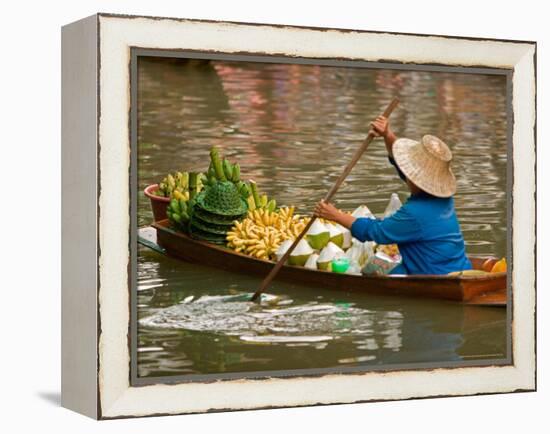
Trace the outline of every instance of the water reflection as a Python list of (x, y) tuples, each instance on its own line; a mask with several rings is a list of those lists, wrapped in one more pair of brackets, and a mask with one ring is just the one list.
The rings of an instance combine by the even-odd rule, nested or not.
[[(470, 254), (504, 255), (506, 246), (506, 87), (504, 77), (497, 76), (230, 62), (188, 62), (179, 60), (139, 60), (139, 169), (139, 189), (158, 181), (165, 173), (175, 170), (205, 170), (210, 145), (218, 145), (224, 154), (240, 163), (243, 175), (256, 180), (265, 192), (276, 197), (280, 204), (296, 204), (305, 213), (327, 191), (366, 134), (369, 123), (395, 95), (402, 101), (391, 122), (398, 135), (416, 138), (428, 133), (440, 135), (451, 145), (455, 157), (454, 170), (458, 181), (457, 210)], [(258, 279), (178, 262), (140, 248), (139, 267), (139, 375), (152, 375), (252, 371), (271, 369), (315, 368), (355, 364), (375, 364), (472, 359), (505, 353), (505, 312), (492, 309), (474, 309), (441, 302), (352, 295), (277, 283), (272, 289), (276, 302), (255, 307), (238, 299), (257, 287)], [(390, 194), (397, 191), (403, 201), (408, 193), (387, 162), (384, 145), (375, 141), (368, 150), (337, 195), (337, 205), (350, 210), (365, 202), (376, 213), (382, 213)], [(139, 226), (151, 223), (149, 202), (141, 194), (138, 213)]]

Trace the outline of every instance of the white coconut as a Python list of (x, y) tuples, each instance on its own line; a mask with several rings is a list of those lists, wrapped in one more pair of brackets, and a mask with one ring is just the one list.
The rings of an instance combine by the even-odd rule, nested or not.
[(330, 239), (330, 232), (326, 225), (319, 220), (315, 220), (312, 224), (308, 231), (306, 235), (307, 240), (312, 248), (316, 250), (320, 250), (327, 245)]
[(316, 270), (317, 268), (317, 259), (319, 258), (319, 254), (314, 253), (310, 255), (304, 266), (305, 268), (314, 269)]
[(275, 254), (277, 258), (278, 262), (281, 259), (293, 243), (293, 240), (284, 240), (280, 245)]
[(375, 218), (375, 216), (374, 215), (366, 205), (361, 205), (353, 211), (352, 216), (356, 218)]
[(313, 250), (306, 240), (301, 239), (290, 255), (289, 258), (289, 264), (292, 265), (304, 266), (308, 259), (312, 254)]
[(332, 260), (341, 256), (345, 255), (344, 251), (339, 247), (335, 243), (329, 242), (325, 248), (321, 251), (318, 259), (317, 260), (317, 264), (319, 269), (327, 271), (331, 271), (331, 264)]
[(352, 238), (351, 231), (343, 226), (339, 224), (336, 224), (336, 227), (340, 229), (343, 235), (343, 241), (341, 247), (345, 250), (351, 247), (352, 242)]
[(334, 243), (335, 244), (340, 247), (343, 247), (344, 236), (343, 231), (341, 226), (331, 223), (329, 223), (325, 225), (329, 231), (329, 241)]

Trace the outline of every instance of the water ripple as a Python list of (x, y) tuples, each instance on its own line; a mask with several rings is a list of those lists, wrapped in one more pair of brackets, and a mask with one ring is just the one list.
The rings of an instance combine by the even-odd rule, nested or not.
[[(176, 305), (161, 309), (152, 315), (141, 319), (139, 323), (142, 327), (207, 332), (229, 336), (238, 336), (242, 341), (253, 342), (294, 343), (299, 342), (312, 343), (336, 339), (341, 336), (373, 334), (375, 328), (383, 326), (383, 335), (399, 335), (399, 329), (402, 323), (402, 315), (398, 312), (387, 312), (382, 316), (374, 312), (345, 304), (321, 303), (314, 302), (290, 306), (287, 299), (265, 294), (261, 305), (247, 301), (252, 294), (240, 294), (227, 296), (203, 296), (197, 299), (188, 299)], [(390, 347), (398, 349), (400, 344), (397, 339), (389, 343)]]

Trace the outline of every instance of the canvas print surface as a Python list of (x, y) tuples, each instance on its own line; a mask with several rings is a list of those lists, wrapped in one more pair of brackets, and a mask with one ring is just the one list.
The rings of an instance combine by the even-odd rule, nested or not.
[[(506, 361), (510, 353), (509, 305), (507, 301), (508, 210), (507, 175), (509, 168), (507, 75), (500, 74), (316, 65), (140, 56), (137, 65), (137, 173), (139, 246), (137, 250), (136, 325), (136, 377), (144, 379), (270, 373), (437, 366)], [(397, 96), (401, 102), (388, 119), (378, 119), (376, 137), (331, 202), (335, 208), (319, 205), (389, 102)], [(265, 276), (308, 223), (315, 206), (320, 216), (290, 257), (287, 265), (256, 303), (249, 300)], [(446, 171), (450, 163), (454, 178)]]

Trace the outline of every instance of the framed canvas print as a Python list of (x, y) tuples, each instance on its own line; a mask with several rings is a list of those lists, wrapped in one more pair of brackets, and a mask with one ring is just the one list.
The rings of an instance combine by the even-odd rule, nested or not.
[(62, 28), (62, 283), (62, 405), (96, 419), (529, 391), (536, 389), (535, 319), (536, 169), (536, 43), (516, 41), (97, 14)]

